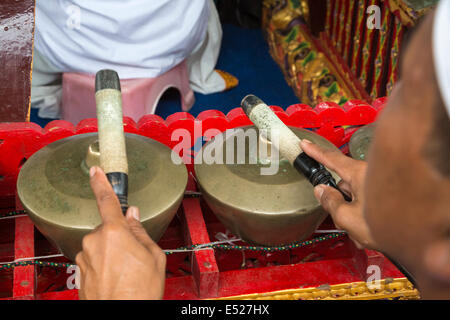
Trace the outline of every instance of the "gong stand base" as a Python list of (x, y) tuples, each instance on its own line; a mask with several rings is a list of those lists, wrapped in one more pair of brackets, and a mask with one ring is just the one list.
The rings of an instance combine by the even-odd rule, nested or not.
[[(190, 299), (235, 297), (240, 298), (260, 298), (262, 293), (267, 298), (295, 299), (324, 298), (418, 298), (418, 290), (412, 289), (401, 273), (380, 253), (366, 250), (358, 250), (347, 237), (300, 248), (280, 252), (226, 251), (215, 249), (167, 255), (167, 274), (165, 299)], [(0, 124), (0, 154), (8, 154), (7, 158), (0, 158), (1, 168), (5, 170), (0, 175), (0, 214), (22, 208), (15, 203), (15, 179), (22, 164), (35, 152), (48, 143), (76, 134), (95, 132), (97, 128), (95, 119), (85, 119), (75, 127), (64, 121), (53, 121), (44, 129), (32, 123)], [(66, 282), (70, 275), (63, 269), (32, 265), (0, 270), (0, 299), (78, 299), (78, 290), (68, 290)], [(250, 124), (240, 107), (225, 115), (216, 110), (205, 110), (196, 118), (186, 113), (176, 113), (164, 120), (155, 115), (147, 115), (137, 124), (128, 118), (124, 118), (126, 132), (135, 133), (152, 138), (169, 146), (171, 133), (179, 127), (192, 131), (196, 122), (202, 121), (204, 130), (212, 128), (226, 129)], [(195, 244), (202, 244), (215, 241), (217, 232), (226, 232), (223, 226), (203, 203), (201, 198), (188, 198), (183, 201), (182, 206), (159, 242), (162, 249), (172, 249)], [(319, 112), (309, 107), (294, 105), (287, 108), (286, 112), (279, 108), (277, 114), (290, 124), (300, 127), (315, 127), (317, 132), (338, 146), (345, 146), (354, 130), (330, 126), (319, 119), (327, 119), (338, 125), (366, 124), (372, 121), (360, 121), (360, 115), (372, 107), (356, 105), (346, 109), (344, 117), (333, 118), (336, 113), (333, 107)], [(58, 253), (41, 234), (31, 227), (28, 219), (9, 218), (0, 220), (0, 262), (12, 261), (18, 257), (43, 256)], [(369, 265), (379, 265), (381, 270), (381, 278), (385, 280), (378, 295), (370, 293), (364, 283), (368, 276), (366, 272)], [(372, 105), (377, 112), (383, 108), (385, 97)], [(197, 191), (191, 175), (187, 191)], [(49, 258), (42, 261), (68, 262), (63, 258)], [(321, 228), (328, 229), (334, 226), (324, 224)], [(306, 124), (303, 119), (314, 119)], [(187, 165), (191, 172), (193, 166)]]
[[(255, 251), (227, 251), (216, 249), (167, 254), (167, 273), (165, 299), (194, 299), (217, 298), (253, 299), (260, 298), (263, 292), (266, 299), (297, 299), (330, 298), (361, 299), (404, 298), (418, 298), (418, 292), (406, 281), (401, 273), (380, 253), (368, 250), (358, 250), (348, 238), (345, 236), (308, 246), (279, 252)], [(33, 265), (28, 265), (0, 271), (0, 299), (78, 299), (77, 290), (68, 290), (66, 284), (68, 277), (72, 275), (64, 268), (41, 267)], [(203, 244), (217, 241), (215, 235), (220, 232), (226, 234), (225, 228), (216, 218), (201, 198), (184, 198), (182, 206), (159, 243), (164, 250), (173, 249), (194, 244)], [(0, 262), (21, 258), (50, 255), (58, 253), (38, 231), (34, 229), (28, 217), (0, 219)], [(375, 294), (368, 289), (364, 283), (368, 276), (366, 268), (371, 265), (381, 266), (382, 289)], [(188, 183), (188, 191), (197, 191), (195, 183), (191, 177)], [(325, 229), (335, 228), (328, 218), (320, 228)], [(43, 259), (43, 261), (68, 262), (64, 257)], [(246, 245), (243, 241), (235, 245)], [(259, 281), (259, 279), (270, 279), (270, 281)], [(316, 237), (324, 234), (315, 234)]]

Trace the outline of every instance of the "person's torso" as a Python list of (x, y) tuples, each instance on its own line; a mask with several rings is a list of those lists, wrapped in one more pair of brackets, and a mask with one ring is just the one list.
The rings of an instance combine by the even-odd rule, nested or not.
[(36, 0), (36, 22), (35, 47), (52, 65), (64, 72), (81, 72), (94, 73), (101, 68), (111, 68), (117, 70), (122, 78), (155, 77), (167, 71), (188, 57), (191, 52), (203, 39), (207, 28), (209, 13), (208, 0)]

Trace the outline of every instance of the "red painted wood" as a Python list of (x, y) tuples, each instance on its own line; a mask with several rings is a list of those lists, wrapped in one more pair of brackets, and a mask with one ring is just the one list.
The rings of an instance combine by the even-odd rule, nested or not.
[(238, 107), (228, 112), (227, 117), (229, 121), (230, 125), (230, 128), (234, 128), (244, 126), (252, 125), (252, 123), (248, 117), (242, 109), (243, 108)]
[(54, 120), (47, 124), (44, 129), (45, 141), (46, 145), (61, 139), (71, 136), (75, 134), (75, 128), (73, 124), (69, 122), (62, 120)]
[[(192, 271), (198, 292), (198, 296), (201, 298), (212, 297), (217, 297), (218, 289), (219, 272), (213, 249), (204, 249), (206, 250), (196, 251), (191, 255), (192, 263)], [(199, 200), (197, 199), (185, 199), (183, 202), (184, 213), (187, 227), (186, 242), (189, 244), (201, 244), (211, 242), (208, 235)]]
[[(15, 219), (15, 259), (34, 257), (34, 226), (31, 220), (27, 217), (19, 217)], [(24, 266), (22, 267), (15, 267), (14, 270), (13, 293), (13, 298), (33, 297), (35, 289), (35, 266)]]
[(346, 113), (346, 125), (361, 125), (373, 122), (375, 119), (377, 114), (377, 110), (366, 102), (359, 100), (350, 100), (344, 104), (343, 108)]
[(346, 124), (346, 114), (344, 110), (337, 104), (333, 102), (321, 102), (315, 107), (315, 111), (318, 112), (321, 126), (327, 125), (328, 126), (338, 126)]
[(0, 195), (6, 197), (11, 197), (15, 195), (15, 186), (19, 170), (21, 166), (32, 154), (44, 146), (43, 129), (39, 126), (33, 123), (0, 123), (0, 154), (3, 156), (0, 156)]
[(78, 290), (64, 290), (66, 291), (54, 292), (48, 292), (40, 294), (36, 296), (36, 300), (78, 300)]
[(144, 115), (139, 121), (137, 125), (139, 129), (139, 134), (158, 141), (168, 146), (171, 146), (169, 130), (165, 122), (160, 116), (156, 115)]
[[(179, 253), (168, 256), (168, 260), (165, 299), (195, 299), (244, 294), (355, 281), (365, 281), (367, 265), (376, 263), (381, 266), (384, 277), (403, 277), (391, 263), (377, 252), (356, 250), (348, 239), (342, 241), (331, 241), (287, 252), (274, 253), (246, 252), (245, 264), (242, 268), (242, 252), (207, 249), (190, 253)], [(0, 190), (0, 203), (4, 208), (9, 207), (16, 191), (15, 185), (20, 166), (35, 152), (47, 144), (72, 135), (97, 131), (97, 119), (85, 119), (75, 127), (66, 121), (53, 121), (44, 128), (28, 123), (0, 123)], [(143, 135), (173, 147), (181, 141), (170, 141), (176, 129), (185, 129), (192, 137), (180, 152), (186, 162), (191, 161), (193, 153), (192, 147), (209, 128), (217, 131), (252, 124), (241, 108), (235, 108), (226, 115), (216, 110), (204, 111), (195, 119), (191, 114), (182, 112), (173, 114), (165, 120), (155, 115), (146, 115), (137, 124), (131, 118), (124, 118), (124, 131)], [(348, 125), (358, 117), (362, 122), (371, 120), (373, 109), (378, 113), (385, 106), (385, 99), (377, 99), (372, 107), (360, 101), (350, 101), (343, 109), (328, 102), (313, 108), (300, 104), (290, 106), (286, 111), (277, 106), (270, 106), (286, 124), (301, 127), (316, 128), (316, 132), (340, 147), (347, 142), (358, 127), (344, 129), (339, 125)], [(223, 226), (199, 199), (186, 198), (183, 203), (180, 223), (173, 222), (160, 242), (163, 249), (169, 249), (187, 245), (209, 243), (217, 232), (225, 232)], [(33, 267), (18, 267), (13, 274), (13, 298), (62, 299), (77, 299), (77, 290), (65, 290), (58, 292), (43, 292), (47, 288), (64, 287), (65, 275), (57, 276), (52, 280), (52, 272), (43, 272), (37, 277), (39, 292), (34, 292), (34, 286), (21, 287), (22, 279), (31, 279), (36, 275)], [(33, 257), (33, 230), (31, 222), (25, 219), (16, 221), (17, 227), (14, 238), (15, 256)], [(54, 248), (42, 248), (44, 241), (37, 242), (39, 252), (53, 252)], [(196, 191), (195, 182), (191, 176), (188, 183), (188, 190)], [(187, 167), (192, 172), (192, 163)], [(327, 228), (333, 228), (329, 221)], [(12, 233), (11, 225), (6, 225)]]
[(304, 104), (294, 104), (287, 108), (286, 112), (289, 116), (288, 124), (292, 126), (307, 128), (315, 128), (320, 126), (320, 121), (318, 113), (312, 108), (308, 105)]
[(124, 131), (128, 133), (138, 134), (138, 130), (137, 126), (135, 122), (132, 118), (128, 117), (124, 117), (123, 120), (124, 127)]
[(207, 110), (202, 112), (197, 116), (197, 120), (202, 122), (202, 135), (208, 138), (208, 140), (213, 137), (218, 133), (223, 132), (229, 128), (228, 118), (220, 111), (216, 110)]
[[(166, 120), (166, 124), (169, 130), (170, 140), (172, 148), (178, 144), (184, 142), (183, 136), (187, 133), (189, 134), (191, 138), (190, 141), (187, 141), (188, 147), (189, 148), (196, 143), (196, 136), (202, 135), (197, 133), (198, 129), (198, 123), (192, 115), (186, 112), (178, 112), (169, 116)], [(183, 158), (185, 154), (189, 157), (189, 152), (187, 148), (183, 148), (179, 155)], [(200, 130), (201, 133), (201, 127)]]
[(388, 97), (382, 97), (375, 99), (372, 104), (372, 105), (375, 109), (379, 111), (383, 109), (387, 103), (388, 101)]
[(171, 279), (166, 279), (164, 296), (163, 299), (172, 300), (186, 299), (187, 300), (194, 300), (199, 299), (198, 292), (195, 281), (192, 276), (186, 276), (181, 278)]
[(280, 290), (302, 288), (315, 287), (326, 284), (332, 285), (335, 284), (361, 281), (352, 259), (342, 259), (322, 261), (299, 264), (253, 269), (222, 272), (220, 275), (221, 290), (219, 292), (219, 296), (231, 296), (241, 294), (261, 293)]
[(340, 147), (343, 143), (344, 133), (344, 129), (341, 127), (334, 127), (330, 125), (325, 125), (327, 126), (323, 126), (315, 131), (318, 134), (329, 140), (331, 142), (338, 147)]
[(11, 0), (2, 0), (0, 7), (0, 19), (1, 23), (0, 32), (0, 64), (2, 68), (0, 75), (0, 121), (27, 121), (29, 118), (29, 110), (31, 91), (31, 77), (33, 46), (34, 28), (34, 18), (35, 0), (23, 0), (19, 1)]
[(274, 113), (285, 123), (287, 124), (289, 121), (289, 117), (280, 106), (276, 106), (270, 105), (272, 106), (269, 106)]
[[(221, 297), (255, 293), (262, 293), (280, 290), (304, 288), (315, 287), (323, 285), (329, 285), (365, 281), (367, 273), (367, 255), (364, 259), (364, 251), (361, 252), (360, 260), (362, 260), (361, 264), (355, 263), (355, 258), (344, 258), (318, 261), (260, 268), (229, 271), (220, 273), (220, 286), (219, 295)], [(383, 259), (377, 261), (382, 269), (382, 280), (389, 277), (396, 278), (403, 277), (383, 256)], [(370, 263), (375, 264), (373, 258)]]
[(191, 134), (193, 137), (194, 133), (194, 126), (195, 118), (190, 114), (186, 112), (177, 112), (167, 117), (166, 122), (167, 127), (168, 127), (171, 134), (172, 134), (174, 130), (179, 129), (183, 129), (188, 130)]
[(90, 119), (85, 119), (79, 122), (77, 126), (76, 127), (76, 134), (80, 134), (87, 133), (96, 132), (98, 131), (97, 126), (97, 119), (92, 118)]
[[(351, 138), (351, 137), (360, 127), (358, 126), (354, 126), (356, 127), (350, 127), (345, 129), (344, 132), (344, 136), (342, 142), (345, 144), (349, 142)], [(349, 152), (345, 152), (343, 153), (347, 153)]]

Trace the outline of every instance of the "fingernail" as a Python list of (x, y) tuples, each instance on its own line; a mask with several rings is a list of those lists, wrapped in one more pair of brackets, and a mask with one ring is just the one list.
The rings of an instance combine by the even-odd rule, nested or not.
[(93, 177), (96, 173), (96, 168), (94, 165), (92, 168), (91, 166), (89, 173), (90, 173), (90, 177)]
[(313, 142), (309, 141), (311, 140), (305, 139), (300, 140), (305, 143), (310, 144)]
[(138, 221), (140, 221), (140, 217), (139, 210), (135, 207), (131, 206), (133, 207), (129, 207), (129, 209), (128, 209), (130, 213), (131, 217)]
[(324, 188), (320, 185), (319, 185), (314, 188), (314, 193), (318, 201), (320, 201), (324, 191)]

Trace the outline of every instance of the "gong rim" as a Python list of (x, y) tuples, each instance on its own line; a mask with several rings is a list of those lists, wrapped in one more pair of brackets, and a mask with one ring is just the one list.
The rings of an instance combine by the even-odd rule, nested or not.
[(353, 159), (367, 161), (368, 157), (368, 153), (370, 148), (370, 146), (373, 140), (375, 129), (375, 123), (371, 123), (360, 128), (355, 132), (353, 134), (349, 142), (349, 154)]

